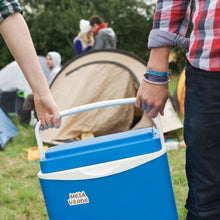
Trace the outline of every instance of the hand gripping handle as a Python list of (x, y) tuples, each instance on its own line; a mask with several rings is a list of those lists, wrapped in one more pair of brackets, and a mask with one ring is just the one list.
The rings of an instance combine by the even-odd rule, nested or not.
[[(123, 99), (119, 99), (103, 101), (97, 102), (79, 106), (66, 110), (60, 112), (60, 117), (63, 117), (74, 114), (87, 111), (90, 110), (96, 109), (113, 106), (125, 104), (128, 104), (135, 103), (136, 99), (137, 98), (125, 98)], [(41, 121), (38, 121), (38, 122), (35, 127), (35, 134), (39, 151), (40, 156), (40, 160), (41, 159), (45, 158), (45, 152), (44, 154), (43, 144), (40, 133), (40, 129)], [(160, 138), (162, 146), (164, 145), (164, 138), (161, 123), (159, 114), (158, 113), (157, 120), (157, 126), (160, 132)]]

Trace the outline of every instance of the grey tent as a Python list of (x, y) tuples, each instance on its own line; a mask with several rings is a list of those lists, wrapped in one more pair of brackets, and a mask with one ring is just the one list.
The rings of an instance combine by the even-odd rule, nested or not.
[[(21, 91), (24, 91), (26, 95), (30, 94), (32, 92), (21, 70), (16, 61), (13, 61), (2, 69), (0, 71), (0, 87), (1, 91), (11, 91), (17, 89)], [(46, 58), (42, 56), (38, 56), (38, 59), (43, 70), (46, 76), (47, 77), (49, 73), (49, 70), (46, 65)]]
[[(56, 77), (51, 86), (51, 92), (58, 106), (60, 111), (64, 110), (85, 104), (101, 101), (114, 99), (135, 97), (138, 89), (139, 83), (142, 80), (143, 74), (146, 70), (146, 62), (138, 57), (132, 54), (122, 50), (116, 50), (111, 49), (107, 50), (94, 50), (80, 55), (72, 59), (64, 65), (59, 75)], [(133, 104), (117, 106), (102, 109), (98, 109), (66, 117), (62, 119), (62, 125), (60, 129), (50, 129), (42, 132), (42, 140), (47, 143), (56, 144), (70, 140), (72, 140), (85, 132), (90, 132), (97, 136), (113, 133), (121, 132), (142, 127), (153, 126), (153, 121), (142, 110), (135, 108)], [(163, 128), (165, 132), (181, 128), (182, 124), (173, 110), (172, 105), (168, 104), (166, 114), (162, 119)], [(169, 120), (169, 125), (166, 124)]]
[[(0, 70), (0, 103), (1, 105), (8, 114), (10, 112), (15, 113), (16, 111), (16, 104), (17, 92), (23, 92), (24, 96), (26, 96), (31, 93), (32, 93), (31, 89), (24, 76), (21, 70), (16, 61), (14, 61), (9, 64)], [(46, 58), (42, 56), (38, 56), (38, 59), (45, 75), (47, 77), (48, 77), (49, 71), (46, 64)]]

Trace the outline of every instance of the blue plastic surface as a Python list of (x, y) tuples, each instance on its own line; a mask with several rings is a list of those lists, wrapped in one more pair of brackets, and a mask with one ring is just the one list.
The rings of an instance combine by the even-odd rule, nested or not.
[[(137, 219), (150, 220), (178, 220), (178, 217), (175, 202), (169, 170), (169, 167), (166, 153), (158, 158), (135, 168), (110, 176), (92, 179), (67, 181), (63, 180), (52, 180), (40, 179), (41, 186), (44, 196), (49, 218), (51, 220), (67, 220), (71, 219), (94, 220), (133, 220)], [(84, 192), (87, 198), (87, 202), (75, 205), (72, 204), (71, 196), (75, 194), (74, 200), (81, 201), (81, 197), (75, 198), (78, 194)]]
[(158, 131), (151, 128), (145, 128), (136, 130), (109, 135), (53, 147), (47, 151), (45, 159), (40, 161), (42, 174), (40, 180), (41, 185), (49, 217), (50, 220), (67, 220), (71, 219), (96, 220), (132, 220), (136, 219), (157, 220), (165, 219), (166, 220), (178, 220), (177, 212), (168, 163), (167, 155), (164, 150), (161, 155), (143, 164), (116, 174), (104, 176), (97, 178), (75, 180), (73, 179), (65, 180), (65, 178), (61, 180), (47, 178), (47, 173), (59, 171), (65, 175), (63, 171), (71, 169), (69, 172), (74, 172), (75, 168), (118, 160), (151, 153), (161, 150), (161, 145)]
[(156, 129), (148, 128), (139, 129), (115, 134), (114, 134), (76, 142), (74, 142), (49, 148), (45, 154), (45, 158), (40, 161), (41, 171), (43, 173), (48, 173), (67, 170), (106, 162), (127, 158), (155, 152), (160, 150), (161, 148), (160, 140), (158, 131)]

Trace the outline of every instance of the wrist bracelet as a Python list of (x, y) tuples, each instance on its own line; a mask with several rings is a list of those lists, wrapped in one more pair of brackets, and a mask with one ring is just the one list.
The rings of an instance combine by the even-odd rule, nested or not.
[(150, 83), (153, 84), (159, 85), (168, 84), (170, 80), (169, 77), (165, 76), (167, 77), (159, 77), (152, 75), (150, 75), (146, 73), (143, 78), (145, 81)]
[(146, 71), (147, 74), (157, 76), (163, 77), (167, 77), (170, 71), (168, 69), (168, 72), (160, 72), (148, 69)]

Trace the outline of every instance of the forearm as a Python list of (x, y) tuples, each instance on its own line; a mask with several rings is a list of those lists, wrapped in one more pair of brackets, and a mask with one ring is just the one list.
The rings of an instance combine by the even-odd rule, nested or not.
[(147, 68), (155, 71), (163, 72), (167, 72), (169, 63), (168, 65), (169, 56), (171, 49), (171, 47), (169, 46), (165, 47), (163, 47), (153, 48), (151, 50), (150, 57), (147, 66)]
[[(164, 113), (164, 109), (166, 101), (168, 97), (168, 81), (164, 84), (159, 84), (161, 83), (156, 84), (142, 80), (137, 95), (136, 103), (136, 107), (141, 108), (146, 111), (148, 112), (149, 117), (154, 118), (158, 113), (159, 111), (162, 116)], [(147, 68), (158, 72), (167, 72), (168, 70), (168, 63), (169, 55), (171, 48), (170, 46), (166, 47), (152, 48), (150, 56), (148, 63)]]
[[(177, 45), (182, 46), (187, 49), (188, 43), (183, 36), (185, 33), (187, 28), (189, 15), (189, 10), (190, 0), (175, 1), (175, 0), (166, 1), (160, 0), (157, 4), (156, 12), (154, 18), (154, 29), (152, 30), (148, 40), (148, 46), (151, 50), (150, 57), (148, 63), (147, 68), (159, 72), (167, 72), (169, 65), (169, 55), (172, 47)], [(142, 80), (137, 95), (136, 106), (148, 112), (149, 117), (154, 118), (159, 113), (163, 116), (166, 101), (168, 98), (169, 93), (168, 84), (169, 80), (165, 79), (167, 81), (163, 84), (159, 83), (154, 83), (155, 81), (146, 80)]]
[(77, 39), (74, 43), (74, 47), (76, 55), (78, 55), (82, 53), (82, 49), (81, 42), (78, 40)]
[(1, 34), (5, 41), (10, 51), (19, 65), (23, 72), (34, 94), (43, 94), (48, 93), (49, 90), (46, 79), (39, 63), (37, 56), (30, 34), (26, 23), (23, 17), (20, 13), (15, 13), (11, 15), (2, 22), (0, 24), (0, 30)]

